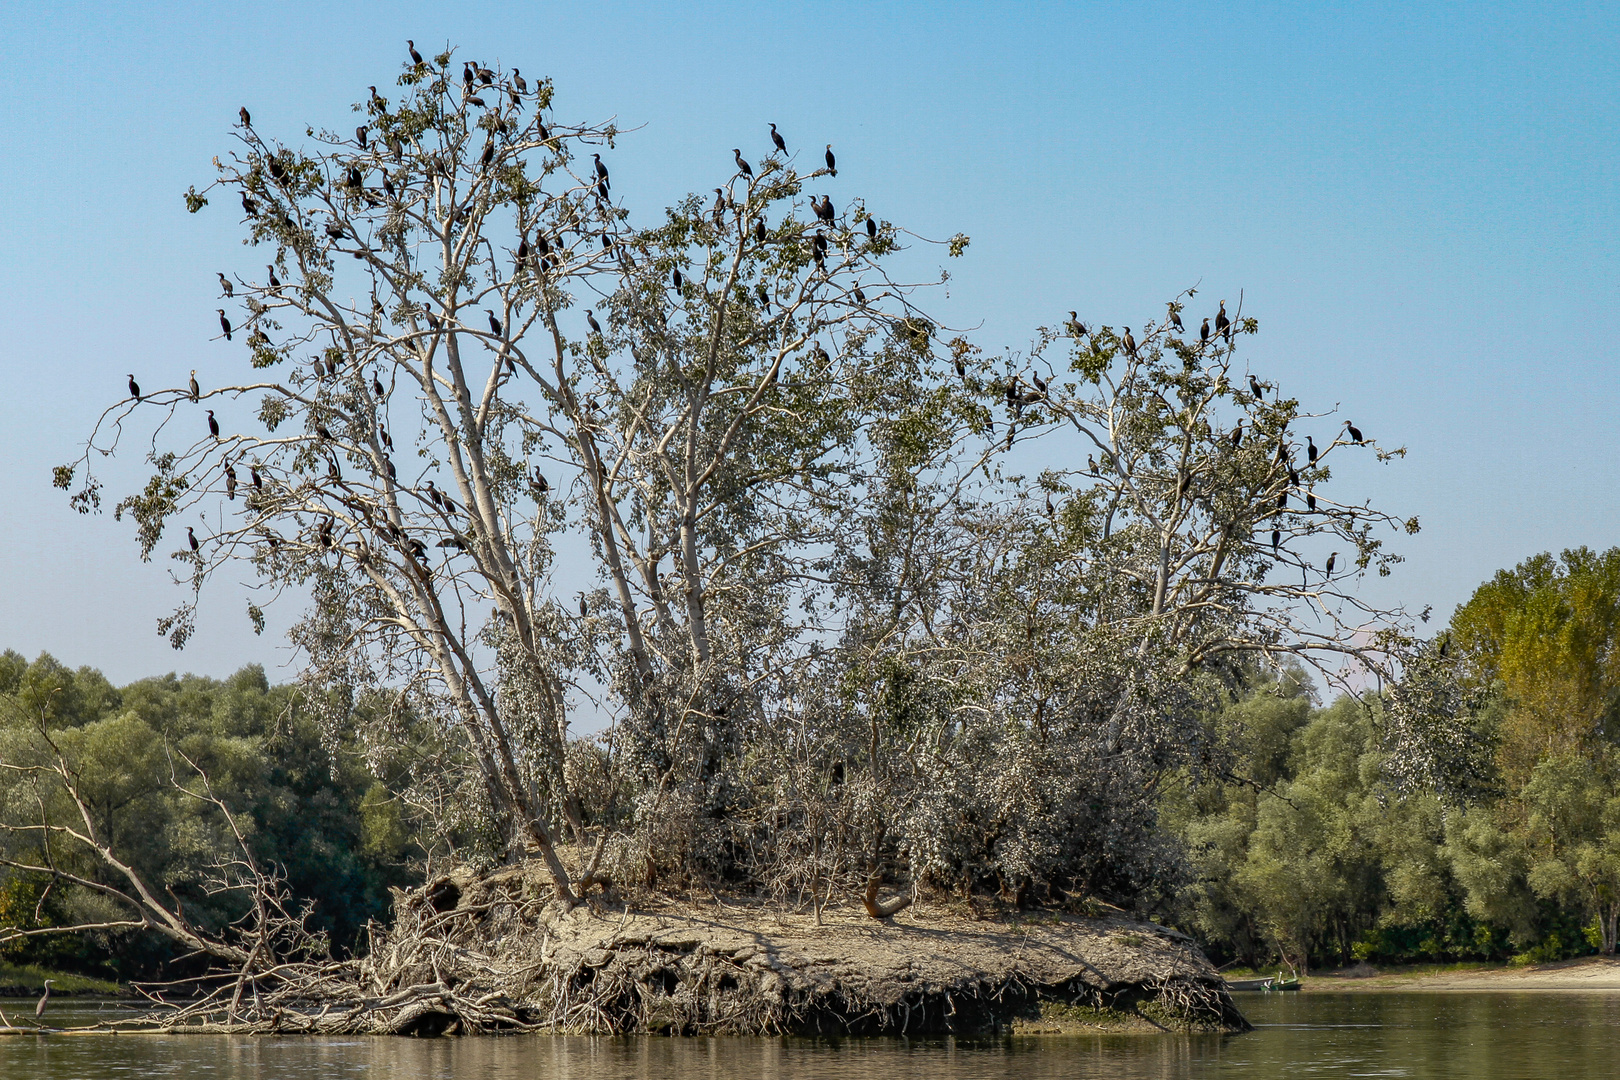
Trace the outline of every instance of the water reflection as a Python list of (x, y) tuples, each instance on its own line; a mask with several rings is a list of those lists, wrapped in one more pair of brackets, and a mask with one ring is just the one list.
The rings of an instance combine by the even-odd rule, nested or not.
[[(1541, 993), (1514, 994), (1316, 994), (1245, 996), (1241, 1002), (1259, 1030), (1245, 1036), (1110, 1036), (1014, 1039), (983, 1043), (965, 1041), (593, 1038), (535, 1037), (457, 1040), (250, 1038), (183, 1036), (8, 1037), (0, 1039), (0, 1077), (36, 1077), (44, 1080), (167, 1077), (273, 1080), (352, 1078), (403, 1080), (620, 1080), (680, 1077), (718, 1080), (952, 1080), (960, 1078), (1190, 1078), (1271, 1075), (1518, 1078), (1546, 1075), (1568, 1080), (1615, 1075), (1614, 1049), (1620, 1030), (1620, 995)], [(110, 1014), (80, 1002), (52, 1002), (51, 1018), (60, 1023), (102, 1019)], [(26, 1002), (0, 1005), (16, 1021)]]

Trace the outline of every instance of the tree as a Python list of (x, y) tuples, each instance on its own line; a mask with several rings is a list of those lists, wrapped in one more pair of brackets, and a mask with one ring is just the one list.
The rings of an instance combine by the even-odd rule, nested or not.
[[(458, 82), (449, 52), (403, 69), (398, 103), (372, 93), (354, 137), (310, 130), (297, 150), (246, 126), (214, 186), (186, 196), (195, 213), (218, 191), (240, 199), (250, 244), (271, 251), (269, 272), (234, 285), (249, 372), (203, 392), (163, 389), (109, 409), (81, 460), (56, 475), (81, 511), (101, 504), (93, 464), (136, 414), (160, 418), (147, 486), (116, 504), (135, 521), (144, 557), (198, 510), (225, 512), (173, 556), (195, 590), (236, 560), (250, 561), (270, 595), (303, 591), (312, 603), (293, 635), (309, 661), (309, 683), (339, 705), (368, 689), (393, 692), (465, 749), (497, 833), (533, 846), (568, 904), (602, 873), (710, 877), (812, 900), (849, 888), (878, 916), (906, 901), (876, 899), (884, 879), (973, 886), (988, 875), (1017, 898), (1054, 885), (1132, 896), (1174, 876), (1179, 856), (1155, 822), (1155, 790), (1168, 772), (1218, 753), (1206, 721), (1254, 657), (1385, 670), (1405, 623), (1358, 600), (1354, 580), (1395, 563), (1377, 533), (1418, 526), (1326, 493), (1334, 453), (1400, 454), (1346, 435), (1302, 461), (1292, 426), (1310, 415), (1234, 365), (1255, 320), (1243, 316), (1200, 343), (1173, 329), (1191, 290), (1143, 331), (1045, 332), (1022, 370), (1006, 369), (915, 307), (918, 283), (889, 270), (908, 235), (856, 201), (840, 209), (780, 152), (738, 165), (711, 201), (691, 195), (646, 226), (614, 199), (607, 160), (618, 129), (550, 118), (551, 86), (465, 64)], [(592, 694), (613, 722), (598, 751), (570, 750), (570, 701)], [(1102, 457), (1028, 481), (1004, 470), (1035, 442), (1056, 458)], [(226, 414), (223, 430), (170, 446), (173, 417), (201, 433), (207, 403)], [(593, 588), (569, 593), (559, 560), (587, 550)], [(179, 647), (193, 628), (190, 602), (159, 625)], [(571, 871), (558, 851), (560, 837), (588, 851)], [(223, 409), (240, 397), (258, 405), (252, 424)], [(397, 736), (384, 717), (369, 734), (381, 746)]]

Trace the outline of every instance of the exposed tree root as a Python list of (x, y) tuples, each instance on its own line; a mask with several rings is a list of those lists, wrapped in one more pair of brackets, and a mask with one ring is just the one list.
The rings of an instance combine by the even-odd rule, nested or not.
[(231, 973), (205, 982), (146, 988), (154, 1002), (170, 1006), (150, 1019), (168, 1030), (256, 1033), (447, 1035), (498, 1032), (725, 1034), (968, 1034), (1010, 1029), (1054, 1004), (1167, 1029), (1246, 1030), (1247, 1025), (1203, 955), (1182, 937), (1152, 924), (1041, 913), (1026, 923), (993, 923), (967, 919), (907, 901), (906, 919), (876, 923), (858, 910), (833, 911), (824, 926), (765, 907), (578, 906), (558, 904), (542, 867), (513, 867), (484, 877), (458, 873), (397, 896), (395, 926), (374, 929), (370, 955), (344, 963), (283, 965), (250, 975)]

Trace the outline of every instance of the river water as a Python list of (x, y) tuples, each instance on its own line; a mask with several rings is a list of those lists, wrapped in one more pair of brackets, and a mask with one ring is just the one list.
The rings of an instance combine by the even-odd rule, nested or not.
[[(1544, 991), (1525, 993), (1307, 993), (1237, 996), (1258, 1030), (1241, 1036), (1138, 1035), (1018, 1038), (987, 1042), (866, 1039), (838, 1040), (525, 1037), (448, 1039), (165, 1036), (0, 1036), (0, 1078), (42, 1080), (181, 1078), (197, 1080), (616, 1080), (688, 1077), (710, 1080), (906, 1080), (1089, 1078), (1321, 1077), (1530, 1078), (1561, 1080), (1620, 1076), (1620, 995)], [(110, 1016), (92, 1004), (53, 999), (48, 1017), (60, 1025)], [(0, 1006), (17, 1023), (32, 1011), (22, 1002), (3, 1002)]]

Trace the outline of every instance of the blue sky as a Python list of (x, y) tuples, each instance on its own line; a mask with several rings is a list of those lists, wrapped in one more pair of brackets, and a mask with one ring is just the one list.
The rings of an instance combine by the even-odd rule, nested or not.
[(1017, 348), (1072, 307), (1090, 320), (1138, 326), (1183, 287), (1203, 282), (1192, 312), (1238, 294), (1262, 323), (1250, 355), (1256, 372), (1411, 453), (1397, 464), (1340, 470), (1337, 488), (1424, 520), (1396, 577), (1365, 584), (1368, 596), (1447, 614), (1486, 576), (1537, 551), (1620, 544), (1616, 357), (1620, 224), (1620, 9), (1611, 4), (1057, 5), (838, 4), (794, 5), (478, 4), (8, 5), (0, 12), (7, 104), (0, 111), (0, 501), (0, 646), (101, 667), (117, 681), (175, 669), (222, 675), (253, 659), (285, 677), (286, 648), (248, 631), (244, 589), (220, 588), (203, 606), (196, 641), (179, 656), (155, 633), (155, 620), (181, 599), (161, 561), (140, 564), (128, 524), (75, 517), (48, 481), (133, 370), (145, 385), (173, 385), (240, 360), (213, 336), (217, 270), (255, 272), (263, 261), (240, 245), (233, 214), (185, 214), (180, 193), (207, 183), (240, 104), (251, 108), (258, 129), (291, 139), (308, 124), (342, 127), (369, 83), (391, 84), (410, 36), (427, 52), (454, 41), (466, 55), (556, 79), (558, 115), (640, 127), (612, 153), (614, 188), (645, 222), (687, 190), (706, 190), (729, 173), (732, 145), (763, 155), (771, 120), (806, 153), (832, 141), (840, 158), (835, 200), (864, 196), (879, 214), (931, 237), (967, 232), (974, 243), (932, 308), (988, 349)]

